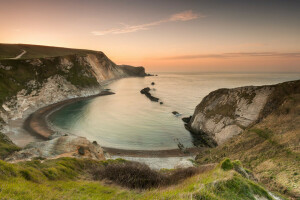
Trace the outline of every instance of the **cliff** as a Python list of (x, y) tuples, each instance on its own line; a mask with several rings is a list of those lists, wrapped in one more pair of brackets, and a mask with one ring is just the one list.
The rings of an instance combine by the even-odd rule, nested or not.
[(300, 139), (300, 81), (293, 81), (271, 86), (263, 86), (260, 88), (270, 88), (272, 91), (268, 96), (265, 104), (259, 109), (260, 113), (254, 122), (239, 134), (234, 136), (220, 144), (215, 148), (210, 148), (204, 149), (196, 158), (198, 164), (203, 164), (219, 162), (226, 157), (239, 160), (256, 175), (258, 181), (266, 185), (270, 190), (277, 191), (287, 196), (291, 199), (300, 199), (300, 181), (299, 177), (300, 165), (300, 153), (299, 149)]
[(284, 102), (285, 98), (292, 94), (300, 94), (300, 81), (292, 81), (275, 85), (242, 87), (231, 89), (220, 89), (212, 92), (204, 98), (196, 108), (192, 118), (186, 126), (196, 137), (200, 137), (204, 144), (212, 147), (218, 145), (222, 144), (231, 138), (239, 134), (248, 127), (258, 122), (274, 111), (276, 109)]
[[(75, 97), (92, 95), (98, 93), (100, 90), (99, 86), (104, 84), (108, 81), (120, 78), (132, 76), (146, 76), (144, 67), (137, 67), (117, 65), (113, 62), (102, 52), (86, 50), (30, 45), (10, 45), (0, 44), (0, 102), (1, 106), (0, 111), (0, 129), (10, 119), (14, 119), (21, 118), (26, 110), (31, 108), (36, 109), (48, 104)], [(22, 50), (27, 52), (18, 59), (11, 58), (18, 55)]]

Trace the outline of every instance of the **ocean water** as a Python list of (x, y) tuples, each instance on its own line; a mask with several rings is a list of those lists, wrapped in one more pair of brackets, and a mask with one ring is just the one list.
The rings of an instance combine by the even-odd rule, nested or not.
[[(58, 129), (64, 132), (86, 137), (90, 140), (97, 141), (101, 146), (122, 149), (149, 150), (177, 149), (179, 142), (186, 147), (193, 147), (193, 139), (190, 134), (185, 128), (181, 118), (186, 117), (193, 114), (195, 108), (207, 94), (214, 90), (221, 88), (231, 88), (252, 85), (257, 85), (274, 84), (286, 81), (300, 79), (300, 73), (158, 73), (158, 76), (139, 78), (126, 78), (116, 81), (105, 87), (116, 93), (115, 95), (103, 96), (92, 99), (79, 102), (66, 106), (52, 114), (49, 118), (50, 122)], [(140, 94), (140, 90), (146, 87), (150, 87), (152, 95), (159, 98), (163, 102), (163, 106), (156, 102), (152, 102), (144, 95)], [(174, 116), (171, 111), (181, 112), (181, 116)], [(153, 87), (150, 82), (156, 82)]]

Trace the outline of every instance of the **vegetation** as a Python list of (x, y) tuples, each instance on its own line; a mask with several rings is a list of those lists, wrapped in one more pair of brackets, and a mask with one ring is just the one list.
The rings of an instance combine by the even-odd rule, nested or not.
[(214, 149), (207, 149), (197, 156), (197, 162), (200, 164), (219, 162), (227, 157), (231, 159), (240, 159), (244, 165), (256, 174), (258, 180), (268, 186), (271, 190), (278, 191), (292, 198), (297, 198), (300, 194), (300, 178), (299, 174), (300, 168), (299, 139), (300, 125), (300, 94), (293, 94), (285, 97), (280, 106), (260, 122), (247, 130), (246, 130), (240, 135), (220, 146)]
[(0, 132), (0, 159), (3, 159), (8, 155), (14, 152), (15, 151), (17, 151), (21, 149), (15, 145), (8, 137)]
[[(268, 199), (272, 199), (264, 188), (252, 181), (245, 178), (233, 169), (224, 171), (219, 165), (214, 168), (205, 166), (192, 169), (153, 171), (144, 165), (119, 159), (120, 160), (97, 161), (84, 159), (66, 158), (61, 158), (54, 160), (47, 160), (43, 161), (37, 160), (13, 164), (0, 161), (0, 199), (192, 199), (249, 199), (253, 200), (258, 196)], [(156, 180), (169, 180), (169, 182), (161, 182)], [(140, 188), (133, 190), (129, 188)], [(171, 184), (171, 187), (166, 187)]]
[(36, 45), (16, 44), (0, 44), (0, 60), (11, 58), (13, 58), (22, 53), (23, 49), (27, 52), (20, 58), (23, 59), (40, 58), (53, 57), (70, 55), (75, 54), (85, 54), (89, 52), (93, 52), (94, 51), (79, 49), (73, 49), (57, 47), (45, 46)]

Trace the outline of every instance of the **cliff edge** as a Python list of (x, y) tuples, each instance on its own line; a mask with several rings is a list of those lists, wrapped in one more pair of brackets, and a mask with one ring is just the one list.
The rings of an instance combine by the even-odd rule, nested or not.
[(300, 80), (297, 81), (292, 81), (274, 85), (241, 87), (230, 89), (220, 89), (212, 92), (204, 98), (196, 108), (191, 120), (186, 125), (186, 127), (194, 136), (201, 137), (202, 142), (206, 145), (213, 147), (222, 144), (231, 138), (243, 132), (248, 127), (258, 122), (275, 110), (284, 102), (285, 98), (292, 94), (300, 94)]

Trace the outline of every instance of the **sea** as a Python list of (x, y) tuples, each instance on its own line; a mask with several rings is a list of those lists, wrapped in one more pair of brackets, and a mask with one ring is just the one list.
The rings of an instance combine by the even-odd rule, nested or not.
[[(186, 117), (193, 115), (195, 108), (207, 94), (215, 90), (221, 88), (232, 88), (252, 85), (256, 86), (273, 84), (300, 79), (300, 73), (208, 73), (190, 72), (186, 73), (182, 72), (161, 72), (154, 76), (125, 78), (114, 81), (110, 84), (105, 86), (105, 88), (115, 93), (114, 95), (103, 96), (88, 100), (77, 102), (64, 107), (50, 115), (48, 119), (52, 125), (58, 130), (80, 136), (83, 136), (92, 141), (97, 141), (101, 146), (129, 150), (159, 150), (174, 149), (178, 148), (178, 144), (182, 144), (186, 148), (193, 147), (193, 139), (190, 133), (185, 129), (182, 117)], [(159, 98), (159, 102), (152, 102), (139, 91), (146, 87), (150, 87), (152, 96)], [(172, 114), (173, 111), (179, 112), (179, 115)]]

